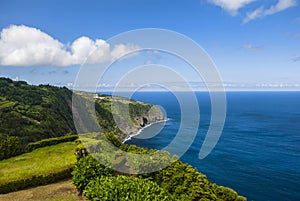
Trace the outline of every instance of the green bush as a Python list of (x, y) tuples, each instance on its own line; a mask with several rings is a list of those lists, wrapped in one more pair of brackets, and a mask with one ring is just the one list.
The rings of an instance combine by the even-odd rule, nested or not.
[(73, 183), (76, 187), (81, 194), (89, 182), (97, 177), (104, 176), (109, 176), (114, 175), (114, 171), (111, 169), (101, 164), (90, 155), (87, 156), (82, 158), (76, 163), (73, 173), (72, 171), (73, 176), (72, 181)]
[(155, 183), (146, 179), (139, 178), (135, 178), (124, 176), (119, 176), (115, 177), (103, 177), (93, 180), (89, 183), (84, 191), (84, 195), (90, 200), (112, 201), (127, 201), (125, 200), (132, 201), (162, 201), (171, 200), (169, 194), (165, 190)]
[(23, 152), (21, 142), (19, 138), (15, 136), (9, 136), (0, 134), (0, 160), (6, 159), (20, 154)]
[[(148, 174), (141, 175), (140, 177), (150, 180), (163, 189), (163, 191), (172, 196), (172, 200), (206, 201), (211, 200), (240, 201), (247, 200), (243, 197), (238, 195), (234, 190), (217, 185), (210, 182), (205, 175), (199, 172), (191, 166), (183, 163), (175, 157), (170, 157), (169, 152), (159, 152), (154, 150), (150, 150), (133, 145), (119, 144), (119, 140), (114, 137), (107, 134), (105, 136), (117, 146), (124, 151), (134, 153), (142, 153), (151, 156), (150, 158), (146, 157), (138, 160), (131, 160), (127, 159), (127, 164), (131, 167), (139, 168), (137, 170), (148, 170), (154, 166), (154, 170), (161, 166), (165, 168), (164, 163), (174, 162), (170, 166), (159, 171)], [(120, 181), (115, 177), (111, 177), (112, 175), (123, 174), (114, 171), (100, 164), (90, 155), (79, 160), (73, 173), (73, 182), (79, 191), (84, 193), (90, 200), (144, 200), (144, 197), (134, 197), (137, 196), (144, 196), (144, 193), (138, 193), (138, 184), (132, 184), (137, 191), (131, 191), (127, 185), (124, 186), (122, 183), (125, 178)], [(108, 155), (94, 154), (94, 157), (98, 157), (102, 158)], [(155, 200), (152, 194), (146, 191), (148, 196)], [(102, 149), (107, 149), (102, 143), (99, 144)], [(142, 183), (142, 181), (133, 181), (138, 183)], [(132, 179), (129, 174), (128, 180)], [(125, 193), (130, 192), (127, 194), (122, 194), (121, 191)], [(108, 190), (111, 188), (116, 190)], [(96, 180), (95, 178), (101, 178)]]
[(29, 187), (33, 187), (41, 185), (43, 185), (56, 182), (63, 179), (69, 178), (71, 177), (71, 173), (73, 169), (73, 166), (68, 166), (70, 167), (65, 167), (60, 170), (57, 170), (54, 172), (43, 175), (31, 176), (26, 178), (22, 178), (22, 179), (9, 182), (8, 183), (0, 184), (0, 194), (3, 194), (11, 192), (16, 191)]
[(65, 142), (76, 141), (74, 140), (78, 139), (78, 135), (69, 135), (67, 136), (58, 137), (54, 138), (50, 138), (35, 142), (31, 143), (30, 142), (27, 146), (27, 152), (30, 152), (38, 148), (49, 146)]
[(247, 199), (238, 195), (234, 190), (213, 184), (209, 181), (205, 175), (199, 172), (191, 166), (187, 164), (182, 163), (181, 161), (177, 161), (170, 166), (160, 171), (156, 172), (154, 176), (152, 175), (152, 179), (162, 187), (168, 192), (173, 195), (175, 200), (187, 200), (191, 201), (206, 200), (213, 200), (240, 201)]

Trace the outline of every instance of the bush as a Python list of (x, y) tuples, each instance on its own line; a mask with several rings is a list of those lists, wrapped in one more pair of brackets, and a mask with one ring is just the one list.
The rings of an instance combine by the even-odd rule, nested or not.
[(82, 193), (85, 188), (91, 180), (95, 179), (96, 177), (105, 176), (110, 176), (114, 175), (114, 171), (111, 169), (101, 164), (90, 155), (87, 156), (82, 158), (76, 163), (73, 173), (72, 171), (73, 176), (72, 181), (73, 183), (76, 187), (79, 192)]
[(56, 182), (63, 179), (69, 178), (71, 177), (71, 173), (73, 169), (73, 166), (69, 166), (56, 171), (57, 172), (48, 173), (44, 175), (31, 176), (26, 178), (22, 178), (22, 179), (9, 182), (8, 183), (0, 184), (0, 194), (2, 194), (20, 190), (29, 187), (33, 187), (41, 185), (43, 185)]
[(160, 201), (171, 200), (169, 194), (165, 190), (155, 183), (146, 179), (139, 178), (135, 178), (124, 176), (120, 176), (116, 177), (102, 177), (91, 181), (88, 185), (84, 191), (84, 195), (90, 200), (116, 201), (120, 200), (124, 201), (128, 200), (129, 201), (141, 201), (139, 200), (148, 201)]
[(0, 134), (0, 160), (6, 159), (20, 154), (23, 152), (21, 142), (19, 138), (15, 136), (9, 136)]
[(87, 150), (84, 146), (84, 145), (80, 143), (81, 144), (77, 144), (76, 149), (75, 147), (74, 153), (78, 161), (79, 160), (82, 158), (87, 156), (88, 155), (88, 151)]
[(30, 142), (27, 146), (27, 152), (30, 152), (38, 148), (44, 147), (47, 146), (55, 145), (60, 143), (65, 142), (76, 141), (74, 140), (78, 139), (78, 135), (70, 135), (66, 136), (58, 137), (54, 138), (50, 138), (35, 142), (31, 143)]
[(177, 161), (170, 166), (156, 173), (152, 178), (156, 182), (168, 192), (173, 195), (175, 200), (188, 200), (192, 201), (205, 200), (214, 200), (235, 201), (239, 200), (240, 201), (247, 200), (243, 197), (238, 195), (234, 190), (213, 184), (209, 181), (205, 175), (199, 172), (191, 166), (183, 163), (181, 161)]
[[(145, 181), (140, 181), (132, 180), (132, 177), (112, 177), (112, 175), (116, 175), (121, 173), (115, 171), (100, 164), (90, 155), (82, 158), (78, 161), (73, 173), (73, 182), (81, 194), (83, 192), (86, 197), (92, 200), (147, 200), (148, 197), (154, 200), (164, 199), (168, 200), (171, 196), (172, 200), (206, 201), (211, 200), (238, 201), (247, 200), (243, 197), (238, 195), (234, 190), (217, 185), (210, 182), (205, 175), (199, 172), (191, 166), (183, 163), (175, 157), (170, 157), (169, 152), (158, 152), (154, 150), (150, 150), (132, 145), (121, 144), (120, 149), (127, 152), (149, 154), (150, 159), (146, 157), (138, 160), (130, 160), (128, 159), (126, 163), (131, 167), (137, 168), (137, 170), (149, 170), (149, 168), (165, 167), (166, 163), (173, 162), (170, 166), (159, 171), (148, 174), (144, 174), (140, 176), (146, 179)], [(150, 181), (161, 188), (163, 196), (165, 191), (169, 196), (162, 198), (157, 198), (152, 196), (159, 195), (158, 191), (153, 194), (151, 187), (147, 186), (147, 191), (138, 185), (148, 185), (143, 183)], [(103, 159), (107, 155), (94, 154), (97, 157)], [(112, 137), (109, 139), (114, 141), (117, 145), (119, 141)], [(106, 147), (100, 143), (101, 149), (106, 149)], [(118, 158), (122, 158), (121, 154)], [(129, 176), (133, 176), (133, 174), (129, 174)]]

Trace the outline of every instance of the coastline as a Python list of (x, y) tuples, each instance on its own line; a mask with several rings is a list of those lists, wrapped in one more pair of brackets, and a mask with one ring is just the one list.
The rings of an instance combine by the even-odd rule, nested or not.
[(131, 138), (140, 134), (141, 134), (141, 133), (144, 129), (153, 125), (154, 124), (155, 124), (168, 121), (169, 120), (168, 118), (166, 119), (161, 120), (154, 122), (150, 123), (145, 126), (140, 128), (141, 129), (138, 129), (137, 133), (136, 133), (129, 135), (122, 140), (123, 145), (126, 141), (132, 140), (131, 139)]

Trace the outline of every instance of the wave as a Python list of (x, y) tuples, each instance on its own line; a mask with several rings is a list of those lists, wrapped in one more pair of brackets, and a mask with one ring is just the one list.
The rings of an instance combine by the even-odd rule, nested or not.
[(139, 129), (137, 133), (133, 134), (132, 134), (128, 136), (123, 140), (122, 139), (122, 143), (126, 143), (124, 142), (131, 140), (131, 138), (140, 134), (141, 134), (141, 133), (144, 129), (149, 127), (153, 125), (154, 124), (160, 123), (162, 122), (166, 122), (170, 120), (168, 117), (167, 119), (158, 121), (148, 124), (145, 126)]

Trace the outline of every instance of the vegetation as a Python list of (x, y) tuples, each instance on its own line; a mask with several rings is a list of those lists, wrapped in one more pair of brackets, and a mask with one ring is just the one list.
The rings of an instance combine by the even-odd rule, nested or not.
[(32, 152), (23, 154), (12, 158), (0, 161), (0, 193), (7, 193), (13, 191), (22, 189), (31, 186), (37, 186), (43, 184), (52, 183), (59, 180), (66, 178), (71, 177), (71, 172), (76, 162), (76, 158), (73, 151), (75, 147), (75, 142), (67, 142), (51, 146), (40, 148), (32, 151)]
[(9, 136), (0, 134), (0, 160), (6, 159), (20, 154), (22, 153), (22, 147), (21, 142), (19, 138), (15, 136)]
[(30, 152), (38, 148), (49, 146), (57, 144), (64, 142), (71, 142), (76, 140), (77, 138), (78, 140), (78, 135), (69, 135), (67, 136), (63, 136), (54, 138), (50, 138), (35, 142), (31, 143), (29, 143), (27, 147), (27, 151)]
[[(136, 174), (127, 174), (123, 175), (119, 172), (99, 163), (95, 158), (101, 159), (102, 163), (104, 158), (110, 157), (108, 155), (90, 154), (79, 159), (74, 169), (72, 181), (80, 193), (83, 193), (89, 200), (147, 200), (148, 198), (151, 200), (189, 200), (193, 201), (200, 200), (215, 200), (238, 201), (247, 200), (243, 197), (238, 195), (234, 190), (211, 183), (205, 176), (189, 165), (185, 164), (178, 160), (174, 161), (175, 157), (171, 158), (169, 154), (161, 153), (160, 157), (156, 159), (160, 164), (173, 161), (171, 165), (159, 171), (147, 174), (142, 174), (138, 178)], [(143, 153), (151, 154), (158, 152), (154, 150), (150, 150), (132, 145), (121, 144), (119, 148), (125, 151), (138, 154)], [(130, 166), (136, 168), (144, 168), (150, 164), (153, 165), (153, 158), (146, 161), (135, 161), (135, 167), (129, 159), (126, 163)], [(113, 144), (119, 145), (115, 136), (109, 136), (110, 140), (112, 140)], [(96, 147), (106, 149), (99, 139)], [(95, 134), (90, 136), (96, 137)], [(109, 167), (113, 167), (112, 163)]]
[[(61, 88), (48, 85), (33, 86), (21, 81), (16, 82), (6, 78), (0, 78), (0, 133), (10, 136), (15, 136), (20, 139), (23, 147), (24, 152), (28, 143), (38, 141), (44, 139), (62, 136), (77, 133), (73, 120), (72, 105), (72, 98), (73, 92), (65, 87)], [(118, 97), (114, 97), (103, 95), (98, 95), (98, 98), (91, 100), (84, 96), (85, 93), (78, 92), (75, 96), (76, 98), (76, 106), (85, 111), (89, 109), (87, 107), (89, 101), (95, 101), (95, 107), (97, 118), (97, 122), (103, 131), (111, 133), (121, 139), (125, 138), (128, 134), (136, 132), (141, 126), (138, 122), (144, 117), (150, 121), (153, 116), (149, 116), (148, 111), (153, 105), (144, 103), (139, 103), (129, 99)], [(112, 100), (119, 109), (124, 109), (126, 105), (129, 105), (131, 119), (126, 120), (122, 119), (124, 130), (120, 130), (116, 124), (112, 112)], [(157, 119), (164, 118), (160, 110), (155, 110)], [(121, 118), (122, 110), (115, 110), (119, 112), (114, 114), (115, 118)], [(87, 119), (90, 117), (81, 117)], [(87, 123), (90, 121), (83, 121)]]
[(24, 145), (28, 143), (43, 139), (65, 135), (69, 133), (76, 133), (73, 121), (71, 108), (72, 92), (66, 88), (60, 88), (47, 85), (33, 86), (29, 85), (25, 82), (21, 81), (15, 82), (6, 78), (0, 78), (0, 133), (1, 133), (11, 136), (18, 136)]
[(98, 93), (98, 97), (96, 100), (95, 108), (99, 123), (104, 132), (110, 133), (117, 137), (120, 140), (124, 139), (127, 135), (135, 133), (142, 127), (146, 125), (145, 124), (154, 122), (158, 120), (163, 120), (164, 116), (161, 110), (156, 106), (150, 104), (139, 102), (133, 101), (135, 100), (115, 96), (113, 97), (105, 95), (99, 95)]
[(234, 190), (213, 184), (208, 180), (206, 176), (202, 174), (188, 164), (184, 164), (178, 160), (170, 166), (163, 170), (159, 171), (152, 176), (153, 180), (162, 186), (178, 200), (213, 200), (231, 200), (240, 201), (245, 200), (245, 198), (237, 194)]
[[(220, 200), (237, 201), (246, 199), (231, 189), (219, 186), (210, 182), (205, 176), (190, 166), (179, 161), (176, 156), (171, 157), (169, 153), (155, 150), (150, 150), (132, 145), (123, 144), (120, 140), (147, 124), (164, 118), (159, 108), (152, 105), (128, 99), (103, 95), (97, 95), (95, 103), (97, 122), (91, 123), (99, 123), (103, 133), (92, 133), (80, 134), (80, 138), (74, 142), (68, 142), (77, 139), (77, 135), (69, 135), (76, 132), (72, 114), (72, 92), (66, 88), (60, 88), (47, 85), (31, 86), (24, 82), (17, 82), (4, 78), (0, 78), (0, 134), (0, 161), (0, 189), (0, 193), (6, 193), (34, 186), (51, 183), (71, 176), (71, 170), (73, 176), (72, 180), (77, 190), (91, 200)], [(76, 94), (78, 105), (82, 109), (90, 111), (87, 107), (89, 101), (95, 101), (87, 99), (82, 92)], [(129, 158), (124, 155), (124, 151), (140, 156)], [(118, 167), (125, 167), (127, 172), (118, 171)], [(81, 117), (82, 123), (90, 122), (83, 119), (90, 117)], [(26, 150), (31, 152), (16, 156)], [(139, 174), (142, 172), (153, 172), (146, 174)], [(100, 164), (97, 159), (107, 164)], [(109, 146), (111, 142), (115, 147)]]
[(80, 193), (82, 193), (84, 189), (85, 189), (89, 182), (100, 175), (105, 176), (111, 176), (115, 173), (114, 172), (113, 170), (101, 164), (90, 155), (87, 155), (89, 156), (83, 158), (78, 161), (74, 170), (72, 173), (73, 176), (72, 180), (77, 189)]
[(123, 200), (132, 201), (141, 201), (139, 200), (148, 201), (162, 201), (171, 200), (170, 195), (162, 188), (154, 182), (146, 179), (139, 178), (135, 178), (124, 176), (118, 176), (116, 177), (101, 177), (91, 181), (89, 183), (84, 191), (84, 195), (90, 200), (109, 201), (113, 200), (114, 201), (119, 201)]

